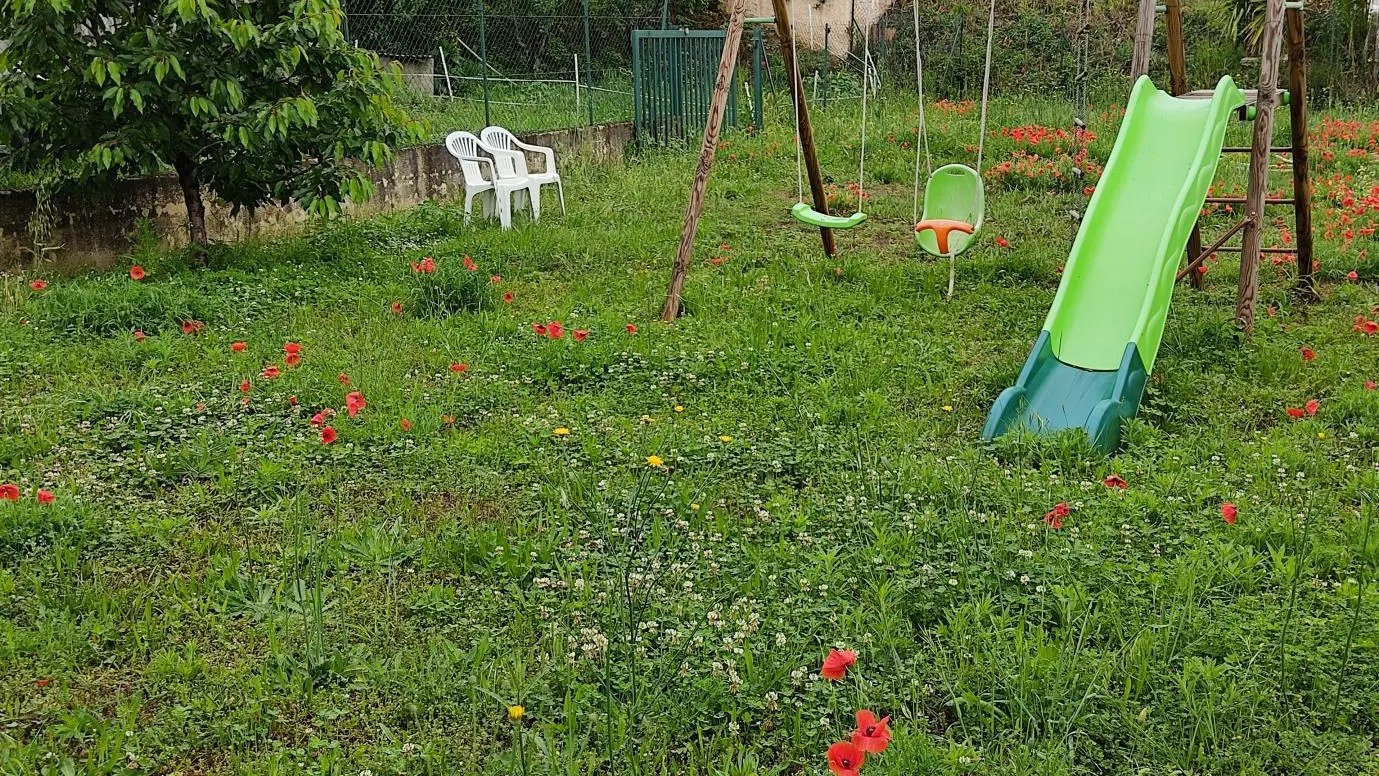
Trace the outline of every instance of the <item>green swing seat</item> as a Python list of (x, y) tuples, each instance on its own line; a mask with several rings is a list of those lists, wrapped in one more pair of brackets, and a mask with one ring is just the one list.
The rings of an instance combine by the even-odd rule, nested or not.
[[(922, 221), (954, 221), (969, 224), (974, 228), (971, 235), (955, 230), (948, 239), (948, 246), (954, 256), (961, 254), (974, 242), (976, 234), (982, 227), (984, 216), (984, 187), (978, 172), (962, 164), (949, 164), (934, 170), (926, 183)], [(938, 238), (933, 230), (916, 231), (916, 241), (919, 248), (929, 254), (940, 257), (950, 255), (940, 250)]]
[(867, 217), (865, 213), (859, 211), (849, 216), (836, 216), (818, 212), (803, 202), (797, 202), (791, 209), (791, 213), (798, 221), (816, 227), (832, 229), (849, 229), (857, 226), (866, 221)]

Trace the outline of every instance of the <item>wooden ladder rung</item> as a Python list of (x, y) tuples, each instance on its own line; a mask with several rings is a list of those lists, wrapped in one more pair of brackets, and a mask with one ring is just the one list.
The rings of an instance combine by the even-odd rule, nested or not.
[[(1259, 253), (1278, 254), (1293, 254), (1298, 251), (1294, 248), (1285, 249), (1283, 248), (1261, 248)], [(1216, 249), (1213, 253), (1217, 252), (1238, 253), (1242, 251), (1241, 246), (1224, 246)]]
[[(1246, 197), (1206, 197), (1205, 202), (1211, 204), (1243, 204), (1247, 202)], [(1290, 205), (1295, 203), (1295, 198), (1265, 198), (1265, 205)]]
[[(1249, 153), (1254, 150), (1250, 147), (1222, 147), (1222, 153)], [(1274, 147), (1269, 149), (1269, 153), (1293, 153), (1292, 147)]]

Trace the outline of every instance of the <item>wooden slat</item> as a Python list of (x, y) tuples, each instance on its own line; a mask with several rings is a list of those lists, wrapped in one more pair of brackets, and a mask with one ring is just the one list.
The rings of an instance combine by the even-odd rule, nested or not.
[[(1214, 204), (1242, 204), (1247, 203), (1248, 197), (1207, 197), (1204, 202)], [(1290, 198), (1266, 198), (1263, 204), (1270, 205), (1290, 205), (1294, 204), (1294, 199)]]
[(1195, 269), (1201, 265), (1207, 258), (1217, 251), (1235, 234), (1247, 225), (1249, 219), (1243, 219), (1221, 236), (1211, 247), (1197, 252), (1191, 261), (1177, 273), (1175, 281), (1180, 281), (1190, 273), (1198, 282), (1194, 283), (1194, 287), (1200, 287), (1200, 273), (1194, 273)]
[(1298, 253), (1298, 286), (1305, 296), (1317, 297), (1313, 276), (1311, 200), (1311, 181), (1309, 175), (1309, 162), (1307, 142), (1307, 117), (1306, 102), (1307, 86), (1306, 71), (1307, 67), (1304, 26), (1304, 14), (1301, 8), (1289, 8), (1286, 13), (1289, 64), (1290, 114), (1295, 210), (1295, 224)]
[(693, 251), (695, 236), (703, 207), (709, 175), (717, 148), (719, 135), (723, 121), (746, 13), (746, 0), (734, 0), (716, 76), (712, 98), (708, 110), (700, 156), (691, 190), (662, 315), (662, 321), (671, 322), (678, 317), (682, 302), (683, 289)]
[(1134, 38), (1130, 80), (1132, 86), (1139, 77), (1148, 73), (1155, 20), (1155, 0), (1140, 0), (1137, 17), (1137, 21)]
[(1246, 215), (1251, 221), (1243, 233), (1235, 320), (1247, 337), (1253, 331), (1256, 300), (1258, 293), (1258, 258), (1261, 252), (1261, 223), (1267, 192), (1269, 165), (1269, 150), (1271, 146), (1284, 21), (1283, 0), (1266, 0), (1265, 24), (1261, 41), (1260, 76), (1256, 93), (1257, 112), (1253, 126), (1252, 147), (1256, 150), (1251, 155), (1249, 164)]

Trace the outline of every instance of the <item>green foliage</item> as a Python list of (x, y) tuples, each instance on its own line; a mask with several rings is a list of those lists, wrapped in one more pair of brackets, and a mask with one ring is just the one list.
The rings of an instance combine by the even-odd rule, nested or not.
[(494, 285), (487, 271), (481, 271), (477, 264), (465, 264), (474, 260), (466, 256), (435, 259), (428, 256), (413, 264), (410, 270), (411, 300), (408, 310), (417, 315), (434, 318), (442, 318), (458, 313), (475, 311), (492, 306), (495, 299)]
[(202, 185), (237, 208), (296, 201), (313, 214), (334, 216), (346, 199), (362, 201), (373, 192), (363, 167), (386, 164), (395, 145), (417, 139), (420, 129), (392, 102), (397, 78), (381, 68), (375, 55), (349, 45), (340, 31), (342, 12), (337, 0), (299, 0), (244, 3), (225, 0), (4, 0), (0, 21), (0, 38), (10, 45), (0, 51), (0, 145), (12, 146), (12, 163), (18, 170), (41, 170), (62, 175), (70, 187), (106, 184), (120, 176), (176, 169), (185, 190)]

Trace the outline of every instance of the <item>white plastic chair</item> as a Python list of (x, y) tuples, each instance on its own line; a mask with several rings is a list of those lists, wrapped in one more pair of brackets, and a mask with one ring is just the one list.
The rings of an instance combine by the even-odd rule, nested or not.
[[(482, 154), (482, 142), (472, 133), (458, 131), (448, 134), (445, 141), (446, 148), (457, 160), (460, 166), (465, 185), (465, 217), (468, 224), (474, 200), (480, 195), (488, 195), (480, 201), (484, 204), (485, 217), (492, 218), (496, 211), (503, 229), (510, 229), (512, 222), (512, 196), (517, 193), (521, 206), (523, 197), (529, 197), (529, 181), (523, 177), (501, 175), (497, 173), (494, 160)], [(486, 165), (489, 169), (489, 178), (485, 178), (481, 168)]]
[[(557, 186), (562, 215), (566, 212), (563, 191), (563, 183), (556, 167), (554, 152), (551, 148), (523, 143), (507, 130), (498, 126), (489, 126), (480, 133), (482, 147), (493, 155), (498, 164), (500, 177), (506, 175), (505, 166), (511, 165), (510, 172), (516, 177), (526, 177), (529, 182), (529, 197), (532, 204), (534, 218), (540, 218), (540, 186), (553, 184)], [(528, 169), (525, 151), (544, 155), (545, 164), (543, 172), (532, 172)]]

